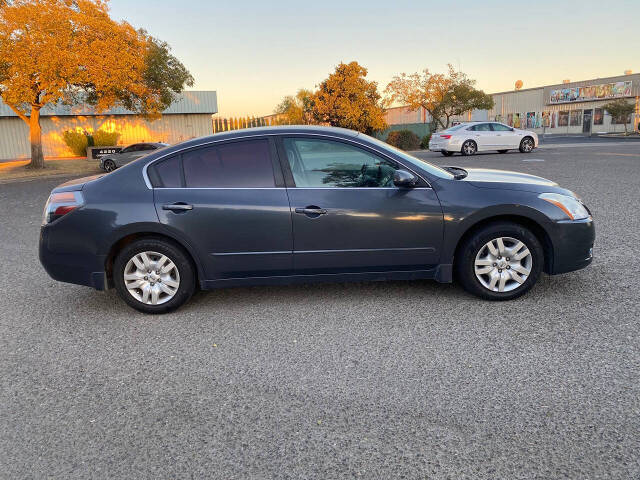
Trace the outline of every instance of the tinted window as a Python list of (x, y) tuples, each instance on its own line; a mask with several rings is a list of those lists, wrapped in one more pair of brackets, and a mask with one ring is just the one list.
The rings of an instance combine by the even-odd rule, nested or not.
[(133, 144), (135, 145), (131, 145), (123, 149), (120, 153), (129, 153), (135, 151), (137, 151), (136, 150), (138, 146), (137, 144)]
[(360, 148), (336, 141), (309, 139), (296, 139), (290, 138), (284, 140), (285, 149), (290, 167), (297, 187), (313, 187), (317, 188), (330, 187), (394, 187), (393, 176), (396, 166), (385, 160)]
[(201, 187), (217, 188), (242, 187), (252, 188), (263, 187), (274, 187), (275, 185), (268, 140), (264, 139), (229, 143), (221, 145), (203, 148), (186, 152), (182, 155), (186, 186), (194, 188)]
[(460, 124), (453, 126), (446, 129), (441, 132), (441, 133), (448, 132), (453, 132), (458, 130), (467, 125), (464, 124)]
[(157, 187), (174, 188), (178, 188), (182, 186), (179, 155), (157, 163), (153, 165), (152, 183)]
[(141, 151), (145, 151), (154, 150), (157, 148), (153, 145), (149, 144), (141, 144), (139, 150)]
[(491, 129), (490, 124), (486, 123), (481, 124), (475, 125), (469, 128), (469, 130), (474, 131), (491, 131)]
[(513, 130), (509, 127), (508, 126), (497, 123), (494, 123), (490, 125), (492, 125), (493, 131), (510, 131)]

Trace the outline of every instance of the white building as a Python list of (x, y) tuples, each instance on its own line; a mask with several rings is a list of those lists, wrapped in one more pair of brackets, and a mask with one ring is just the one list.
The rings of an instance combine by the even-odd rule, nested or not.
[[(99, 114), (89, 105), (81, 104), (70, 106), (64, 105), (46, 106), (41, 109), (41, 120), (43, 147), (45, 157), (61, 157), (74, 156), (63, 140), (63, 132), (70, 130), (92, 132), (99, 130), (120, 132), (118, 144), (123, 145), (140, 142), (163, 142), (171, 144), (212, 133), (212, 115), (218, 112), (216, 91), (185, 91), (176, 100), (156, 121), (149, 121), (142, 116), (121, 108), (112, 109)], [(0, 160), (30, 158), (29, 132), (28, 126), (5, 104), (0, 99)]]

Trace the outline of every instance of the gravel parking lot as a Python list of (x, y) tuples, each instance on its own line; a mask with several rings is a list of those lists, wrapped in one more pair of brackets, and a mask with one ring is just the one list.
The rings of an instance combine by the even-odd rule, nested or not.
[(551, 144), (528, 155), (516, 153), (446, 158), (430, 152), (419, 155), (441, 164), (517, 170), (550, 178), (579, 193), (594, 213), (597, 229), (594, 263), (588, 269), (556, 277), (543, 277), (536, 288), (522, 299), (506, 303), (488, 303), (467, 295), (460, 287), (425, 281), (241, 288), (198, 293), (187, 306), (169, 316), (144, 316), (125, 306), (112, 291), (104, 293), (51, 280), (37, 261), (37, 242), (42, 208), (50, 189), (62, 179), (0, 185), (0, 301), (0, 477), (5, 478), (412, 478), (521, 478), (624, 479), (640, 477), (640, 314), (638, 288), (640, 277), (640, 142), (607, 142), (575, 147)]

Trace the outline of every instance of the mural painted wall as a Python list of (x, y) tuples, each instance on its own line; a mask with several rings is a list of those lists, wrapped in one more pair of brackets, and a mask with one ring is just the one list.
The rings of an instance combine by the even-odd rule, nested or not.
[(550, 104), (567, 103), (581, 101), (589, 101), (632, 96), (632, 81), (621, 81), (619, 82), (588, 86), (565, 88), (551, 90), (550, 95)]

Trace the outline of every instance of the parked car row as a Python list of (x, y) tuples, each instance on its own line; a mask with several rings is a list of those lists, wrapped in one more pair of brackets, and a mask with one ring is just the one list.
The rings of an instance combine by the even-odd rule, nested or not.
[(162, 313), (177, 308), (189, 299), (198, 286), (204, 289), (241, 285), (293, 283), (297, 282), (432, 279), (445, 283), (457, 279), (469, 292), (488, 300), (510, 300), (531, 290), (542, 271), (555, 275), (585, 267), (591, 262), (595, 235), (592, 215), (575, 194), (544, 178), (519, 173), (484, 169), (441, 168), (358, 132), (336, 128), (295, 126), (239, 130), (196, 139), (155, 151), (109, 174), (67, 182), (53, 190), (44, 209), (39, 251), (42, 264), (53, 279), (104, 289), (114, 287), (127, 304), (143, 312)]

